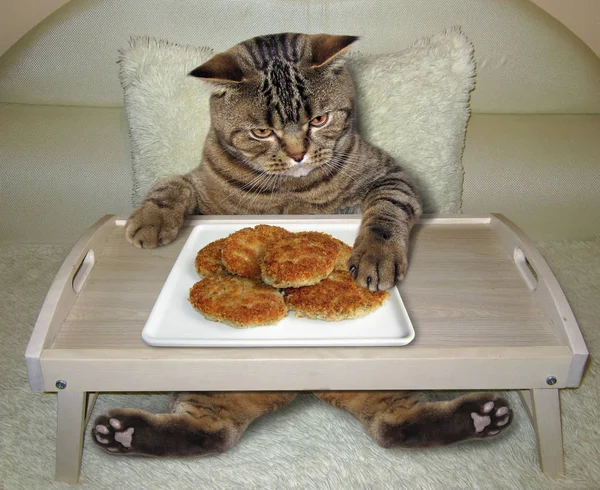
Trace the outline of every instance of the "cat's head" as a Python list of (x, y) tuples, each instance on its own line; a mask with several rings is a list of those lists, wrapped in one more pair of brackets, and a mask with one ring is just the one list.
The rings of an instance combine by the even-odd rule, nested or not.
[(260, 172), (298, 177), (304, 176), (317, 167), (330, 168), (340, 165), (335, 156), (335, 150), (340, 147), (339, 142), (349, 138), (354, 130), (354, 88), (349, 73), (344, 66), (342, 55), (357, 38), (353, 36), (313, 35), (287, 33), (258, 37), (245, 41), (222, 53), (216, 55), (189, 74), (213, 83), (215, 90), (211, 98), (211, 122), (220, 144), (226, 151)]

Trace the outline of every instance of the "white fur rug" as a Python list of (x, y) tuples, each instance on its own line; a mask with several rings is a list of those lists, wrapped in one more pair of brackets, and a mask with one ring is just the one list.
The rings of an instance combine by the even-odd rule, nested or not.
[[(567, 477), (557, 481), (542, 474), (538, 466), (534, 432), (515, 393), (508, 394), (516, 409), (514, 427), (503, 437), (494, 441), (476, 442), (430, 451), (383, 450), (366, 435), (351, 415), (328, 406), (309, 396), (302, 396), (288, 407), (256, 422), (230, 452), (214, 457), (167, 461), (147, 458), (121, 458), (103, 453), (86, 435), (80, 489), (226, 489), (291, 488), (314, 489), (541, 489), (595, 490), (600, 487), (600, 430), (597, 417), (600, 394), (600, 372), (593, 362), (589, 367), (581, 388), (562, 392), (563, 425)], [(54, 275), (67, 251), (67, 247), (42, 245), (0, 245), (0, 364), (3, 374), (0, 378), (0, 489), (62, 489), (70, 486), (54, 482), (54, 457), (56, 396), (49, 394), (33, 394), (29, 389), (23, 359), (24, 350), (41, 304)], [(593, 356), (600, 351), (599, 307), (600, 289), (600, 239), (582, 242), (559, 242), (539, 244), (567, 295)], [(159, 394), (118, 395), (104, 394), (99, 397), (93, 416), (113, 406), (136, 406), (158, 411), (166, 408), (167, 396)]]

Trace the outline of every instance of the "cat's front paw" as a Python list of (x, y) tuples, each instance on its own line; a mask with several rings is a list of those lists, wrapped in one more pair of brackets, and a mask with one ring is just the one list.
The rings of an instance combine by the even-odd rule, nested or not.
[(184, 213), (155, 200), (146, 200), (137, 208), (134, 211), (127, 221), (125, 228), (125, 234), (128, 241), (138, 248), (153, 248), (170, 243), (176, 238), (185, 218)]
[(388, 241), (369, 236), (363, 237), (359, 236), (353, 248), (351, 256), (348, 262), (349, 269), (357, 283), (361, 286), (368, 288), (372, 291), (389, 289), (402, 280), (406, 274), (408, 264), (406, 247), (401, 240)]

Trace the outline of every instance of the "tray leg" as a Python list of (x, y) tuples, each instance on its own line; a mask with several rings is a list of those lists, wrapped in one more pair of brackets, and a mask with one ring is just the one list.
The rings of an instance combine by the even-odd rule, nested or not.
[(85, 426), (87, 397), (85, 392), (73, 391), (58, 391), (57, 437), (56, 442), (56, 471), (55, 476), (56, 480), (71, 483), (77, 483), (79, 478), (83, 446), (83, 439)]
[(560, 476), (564, 476), (564, 461), (560, 404), (559, 389), (534, 389), (529, 391), (531, 392), (534, 425), (536, 432), (539, 458), (542, 471), (554, 477)]
[(535, 426), (535, 425), (532, 394), (532, 390), (520, 390), (519, 393), (522, 402), (526, 410), (528, 416), (531, 423)]
[(84, 425), (84, 431), (89, 421), (94, 407), (99, 394), (98, 392), (89, 392), (91, 393), (87, 393), (86, 406), (86, 413)]

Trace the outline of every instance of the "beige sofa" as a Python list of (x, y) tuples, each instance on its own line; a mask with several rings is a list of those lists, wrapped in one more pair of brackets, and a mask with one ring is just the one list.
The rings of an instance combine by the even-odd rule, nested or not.
[[(116, 3), (93, 0), (73, 0), (42, 22), (0, 58), (0, 142), (3, 156), (1, 234), (3, 240), (46, 241), (72, 241), (103, 213), (127, 214), (131, 209), (128, 135), (122, 107), (122, 91), (117, 78), (117, 49), (126, 45), (131, 35), (147, 34), (177, 42), (221, 48), (258, 33), (291, 30), (353, 32), (363, 36), (358, 49), (365, 52), (388, 52), (406, 47), (416, 39), (459, 24), (476, 47), (477, 85), (472, 97), (472, 116), (468, 126), (464, 158), (464, 213), (503, 212), (535, 239), (586, 238), (600, 234), (600, 167), (598, 163), (600, 124), (600, 58), (561, 24), (527, 0), (479, 1), (457, 0), (427, 3), (419, 7), (412, 1), (365, 2), (347, 1), (332, 2), (270, 1), (254, 13), (251, 2), (207, 2), (204, 16), (192, 1), (177, 2), (128, 0)], [(198, 22), (189, 22), (191, 16), (198, 16)], [(263, 18), (264, 7), (271, 13)]]
[[(126, 45), (131, 35), (148, 35), (188, 44), (226, 48), (234, 42), (262, 33), (283, 31), (346, 32), (361, 35), (360, 51), (378, 53), (402, 49), (416, 39), (458, 24), (474, 44), (478, 72), (463, 159), (465, 170), (463, 213), (501, 212), (522, 227), (540, 246), (558, 275), (588, 341), (595, 340), (594, 292), (600, 290), (597, 278), (600, 225), (600, 59), (568, 29), (527, 0), (364, 1), (264, 0), (229, 1), (157, 0), (72, 0), (28, 33), (0, 58), (0, 240), (7, 263), (2, 262), (7, 287), (32, 294), (27, 300), (5, 295), (6, 315), (2, 331), (14, 341), (7, 365), (24, 386), (0, 407), (3, 411), (13, 404), (39, 411), (37, 421), (52, 420), (50, 401), (28, 395), (21, 354), (44, 295), (61, 258), (78, 236), (104, 214), (127, 215), (131, 210), (131, 175), (129, 139), (118, 78), (117, 49)], [(582, 463), (581, 448), (598, 441), (597, 430), (566, 440), (567, 472), (577, 467), (578, 475), (571, 474), (563, 486), (538, 474), (536, 464), (519, 471), (516, 481), (528, 488), (586, 488), (600, 473), (597, 462)], [(355, 458), (355, 471), (333, 468), (334, 480), (313, 480), (273, 469), (272, 479), (257, 480), (246, 488), (280, 486), (293, 481), (305, 488), (339, 488), (347, 471), (370, 472), (364, 450)], [(38, 479), (38, 473), (52, 475), (52, 466), (33, 470), (29, 480), (14, 472), (21, 463), (12, 462), (12, 482), (27, 481), (22, 488), (44, 488), (51, 483)], [(119, 462), (134, 483), (152, 487), (136, 467)], [(84, 467), (84, 481), (95, 489), (89, 475), (99, 478), (98, 489), (115, 482)], [(584, 408), (576, 413), (564, 410), (574, 431), (576, 422), (587, 428)], [(439, 488), (446, 474), (433, 469), (425, 488)], [(599, 383), (595, 371), (582, 395), (590, 404), (599, 393), (588, 386)], [(369, 481), (379, 489), (393, 478), (382, 470)], [(469, 464), (474, 451), (457, 452), (461, 465)], [(307, 401), (300, 409), (319, 419), (318, 410)], [(474, 479), (471, 486), (489, 487), (489, 481)], [(213, 487), (229, 487), (213, 475)], [(133, 397), (120, 405), (141, 406)], [(160, 466), (144, 466), (150, 471), (159, 471)], [(534, 437), (524, 425), (519, 430)], [(593, 357), (596, 345), (588, 344)], [(391, 487), (402, 488), (401, 479)], [(299, 438), (305, 429), (296, 427)], [(331, 442), (317, 437), (319, 444)]]

